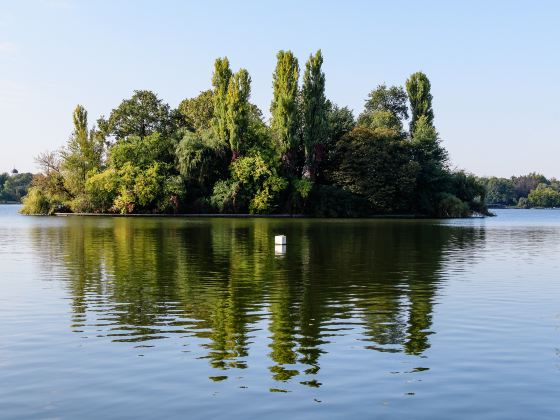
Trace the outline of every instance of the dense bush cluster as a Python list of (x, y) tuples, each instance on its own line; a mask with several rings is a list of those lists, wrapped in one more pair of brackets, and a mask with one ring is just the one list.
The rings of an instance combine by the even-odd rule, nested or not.
[(406, 87), (380, 85), (369, 94), (363, 111), (356, 120), (349, 108), (336, 106), (325, 97), (325, 76), (322, 70), (323, 58), (320, 51), (310, 56), (300, 81), (300, 69), (297, 58), (289, 51), (279, 51), (273, 78), (273, 97), (270, 108), (271, 120), (265, 122), (259, 108), (250, 102), (251, 78), (245, 68), (233, 73), (227, 58), (218, 58), (215, 63), (211, 89), (183, 101), (174, 110), (150, 91), (137, 91), (90, 129), (85, 108), (77, 106), (74, 112), (74, 130), (67, 144), (59, 151), (42, 154), (37, 158), (41, 171), (24, 201), (23, 213), (48, 214), (58, 211), (111, 213), (286, 213), (334, 217), (379, 214), (413, 214), (446, 217), (459, 217), (486, 212), (484, 187), (472, 175), (449, 171), (446, 153), (435, 130), (429, 79), (422, 73), (414, 73), (406, 82)]

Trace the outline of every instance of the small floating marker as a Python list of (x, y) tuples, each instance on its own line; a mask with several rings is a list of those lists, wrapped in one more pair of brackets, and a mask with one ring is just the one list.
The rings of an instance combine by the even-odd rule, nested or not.
[(276, 244), (274, 249), (275, 251), (275, 255), (277, 256), (281, 256), (285, 255), (286, 251), (286, 245), (280, 245)]
[(286, 236), (284, 235), (279, 235), (275, 236), (275, 245), (286, 245)]

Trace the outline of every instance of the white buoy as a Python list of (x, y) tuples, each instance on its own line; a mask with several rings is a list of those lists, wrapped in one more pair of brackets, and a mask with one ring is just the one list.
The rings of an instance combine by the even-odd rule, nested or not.
[(279, 235), (275, 236), (275, 245), (286, 245), (286, 236), (284, 235)]

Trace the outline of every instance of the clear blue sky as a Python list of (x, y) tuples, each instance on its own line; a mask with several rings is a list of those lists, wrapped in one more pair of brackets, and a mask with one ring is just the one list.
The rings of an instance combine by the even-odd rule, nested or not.
[(454, 165), (480, 175), (506, 176), (535, 171), (560, 178), (560, 83), (560, 2), (550, 1), (241, 1), (67, 1), (63, 0), (15, 1), (0, 0), (0, 170), (36, 170), (33, 157), (40, 152), (64, 145), (71, 131), (71, 112), (78, 102), (87, 108), (92, 123), (138, 89), (151, 89), (172, 106), (209, 87), (213, 60), (219, 56), (228, 56), (233, 68), (246, 67), (252, 76), (252, 99), (267, 115), (271, 97), (271, 80), (277, 49), (292, 49), (303, 65), (309, 54), (319, 48), (324, 52), (327, 96), (337, 104), (350, 106), (358, 115), (369, 91), (381, 83), (403, 84), (409, 74), (421, 69), (431, 78), (434, 98), (435, 122)]

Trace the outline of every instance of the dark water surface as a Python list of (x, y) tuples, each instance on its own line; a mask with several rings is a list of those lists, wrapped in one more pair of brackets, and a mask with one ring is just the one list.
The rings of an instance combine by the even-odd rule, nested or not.
[[(0, 206), (0, 418), (115, 418), (326, 418), (503, 419), (560, 418), (560, 210), (499, 210), (496, 218), (447, 221), (379, 220), (225, 219), (30, 217), (18, 216), (16, 206)], [(287, 234), (286, 252), (274, 248), (274, 234)]]

